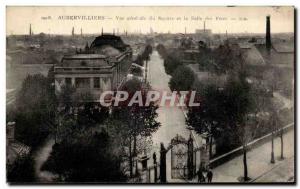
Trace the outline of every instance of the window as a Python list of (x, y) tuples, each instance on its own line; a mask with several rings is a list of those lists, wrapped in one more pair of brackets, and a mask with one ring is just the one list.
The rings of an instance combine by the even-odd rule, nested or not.
[(72, 84), (71, 78), (65, 78), (65, 82), (66, 86), (71, 86)]
[(75, 81), (76, 88), (89, 88), (90, 86), (90, 79), (88, 78), (76, 78)]
[(95, 77), (94, 80), (94, 88), (100, 88), (100, 78), (99, 77)]

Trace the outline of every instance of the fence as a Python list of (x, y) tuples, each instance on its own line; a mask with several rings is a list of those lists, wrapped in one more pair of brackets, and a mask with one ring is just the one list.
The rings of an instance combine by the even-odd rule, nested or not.
[[(211, 160), (210, 160), (209, 164), (211, 168), (214, 168), (242, 154), (243, 152), (243, 147), (241, 146), (229, 152)], [(247, 146), (249, 149), (254, 148), (267, 142), (271, 139), (272, 135), (272, 133), (269, 133), (269, 134), (254, 140), (248, 143)], [(291, 123), (283, 127), (283, 132), (285, 133), (293, 129), (294, 127), (294, 123)], [(275, 135), (279, 133), (281, 131), (279, 130), (275, 132)]]

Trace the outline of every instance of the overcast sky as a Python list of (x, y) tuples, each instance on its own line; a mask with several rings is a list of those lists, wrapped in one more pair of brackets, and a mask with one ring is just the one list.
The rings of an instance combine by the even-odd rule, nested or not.
[[(100, 33), (102, 26), (105, 33), (112, 33), (114, 29), (124, 33), (124, 29), (130, 32), (135, 32), (150, 33), (150, 26), (154, 32), (159, 32), (184, 33), (186, 27), (187, 33), (194, 33), (196, 29), (203, 29), (203, 23), (206, 18), (206, 28), (211, 29), (213, 33), (225, 33), (226, 29), (230, 33), (265, 33), (265, 24), (267, 15), (271, 16), (271, 33), (290, 32), (294, 31), (294, 7), (8, 7), (6, 11), (6, 21), (7, 25), (6, 30), (7, 35), (14, 34), (29, 34), (29, 24), (31, 24), (34, 35), (42, 32), (54, 34), (71, 34), (72, 28), (74, 26), (75, 33), (79, 34), (81, 27), (84, 34), (91, 33)], [(77, 16), (75, 20), (68, 19), (67, 16)], [(117, 17), (123, 17), (125, 20), (117, 20)], [(132, 18), (137, 18), (140, 20), (132, 20)], [(155, 20), (150, 20), (150, 17), (155, 18)]]

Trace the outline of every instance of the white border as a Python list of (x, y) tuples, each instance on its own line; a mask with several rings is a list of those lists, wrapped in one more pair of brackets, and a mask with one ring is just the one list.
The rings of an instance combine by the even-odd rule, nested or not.
[[(52, 5), (66, 5), (73, 6), (96, 5), (101, 6), (116, 5), (114, 6), (120, 5), (131, 6), (129, 5), (142, 6), (152, 5), (163, 6), (171, 5), (186, 6), (191, 6), (195, 5), (202, 6), (208, 5), (213, 6), (240, 5), (244, 6), (251, 5), (255, 6), (274, 5), (293, 5), (299, 9), (300, 5), (300, 1), (292, 0), (242, 0), (230, 0), (232, 1), (224, 0), (214, 0), (216, 1), (204, 0), (199, 1), (193, 0), (146, 0), (129, 0), (125, 1), (119, 0), (110, 0), (103, 2), (99, 2), (99, 0), (73, 0), (69, 1), (55, 0), (45, 0), (41, 1), (27, 0), (5, 0), (0, 2), (0, 31), (1, 35), (0, 40), (0, 84), (1, 88), (0, 97), (0, 102), (2, 106), (0, 106), (1, 121), (0, 142), (0, 188), (17, 187), (15, 186), (8, 186), (6, 182), (6, 168), (5, 163), (6, 159), (5, 154), (5, 116), (6, 118), (5, 110), (6, 104), (5, 97), (6, 91), (5, 86), (5, 56), (5, 47), (6, 43), (5, 40), (6, 32), (5, 13), (5, 7), (8, 5), (45, 5), (43, 6)], [(229, 186), (195, 186), (198, 187), (206, 188), (229, 187), (236, 187), (231, 185)], [(173, 185), (169, 186), (142, 186), (147, 187), (155, 188), (159, 187), (170, 188), (175, 186)], [(114, 188), (120, 186), (89, 186), (94, 187)], [(141, 187), (141, 185), (125, 185), (124, 187)], [(256, 188), (275, 187), (273, 186), (253, 186)], [(75, 187), (73, 186), (53, 186), (58, 188), (69, 187)], [(297, 81), (297, 94), (299, 94), (299, 81)], [(39, 185), (33, 187), (54, 187), (50, 186)], [(17, 186), (19, 188), (32, 187), (30, 186)], [(76, 188), (86, 188), (86, 186), (76, 186)], [(297, 152), (299, 152), (299, 145), (297, 142)], [(297, 66), (297, 73), (299, 73), (299, 66)], [(187, 187), (187, 185), (182, 185), (178, 187)], [(299, 128), (298, 128), (297, 136), (299, 136)], [(299, 23), (299, 19), (297, 19), (297, 26)], [(299, 56), (299, 52), (297, 48), (297, 53)], [(299, 156), (297, 159), (299, 165)], [(279, 186), (284, 188), (288, 186)], [(297, 39), (298, 37), (298, 31), (297, 33)], [(297, 106), (300, 104), (297, 102)], [(299, 110), (297, 116), (297, 118), (299, 114)], [(240, 187), (240, 185), (235, 186)]]

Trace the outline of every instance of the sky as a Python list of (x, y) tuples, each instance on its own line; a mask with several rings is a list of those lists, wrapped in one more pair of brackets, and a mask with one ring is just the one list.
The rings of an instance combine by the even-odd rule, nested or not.
[(185, 7), (118, 7), (76, 6), (72, 7), (68, 6), (47, 7), (29, 6), (7, 6), (6, 11), (6, 35), (28, 34), (30, 24), (35, 35), (42, 32), (53, 34), (70, 34), (74, 26), (74, 32), (80, 35), (80, 29), (85, 34), (101, 33), (102, 28), (105, 33), (113, 33), (113, 30), (123, 32), (126, 30), (130, 33), (134, 32), (149, 33), (151, 27), (154, 32), (159, 32), (184, 33), (186, 28), (186, 33), (194, 33), (196, 29), (203, 29), (204, 21), (205, 20), (206, 29), (211, 29), (213, 33), (229, 33), (265, 33), (266, 23), (266, 15), (271, 15), (271, 33), (294, 32), (294, 7), (196, 7), (189, 6)]

